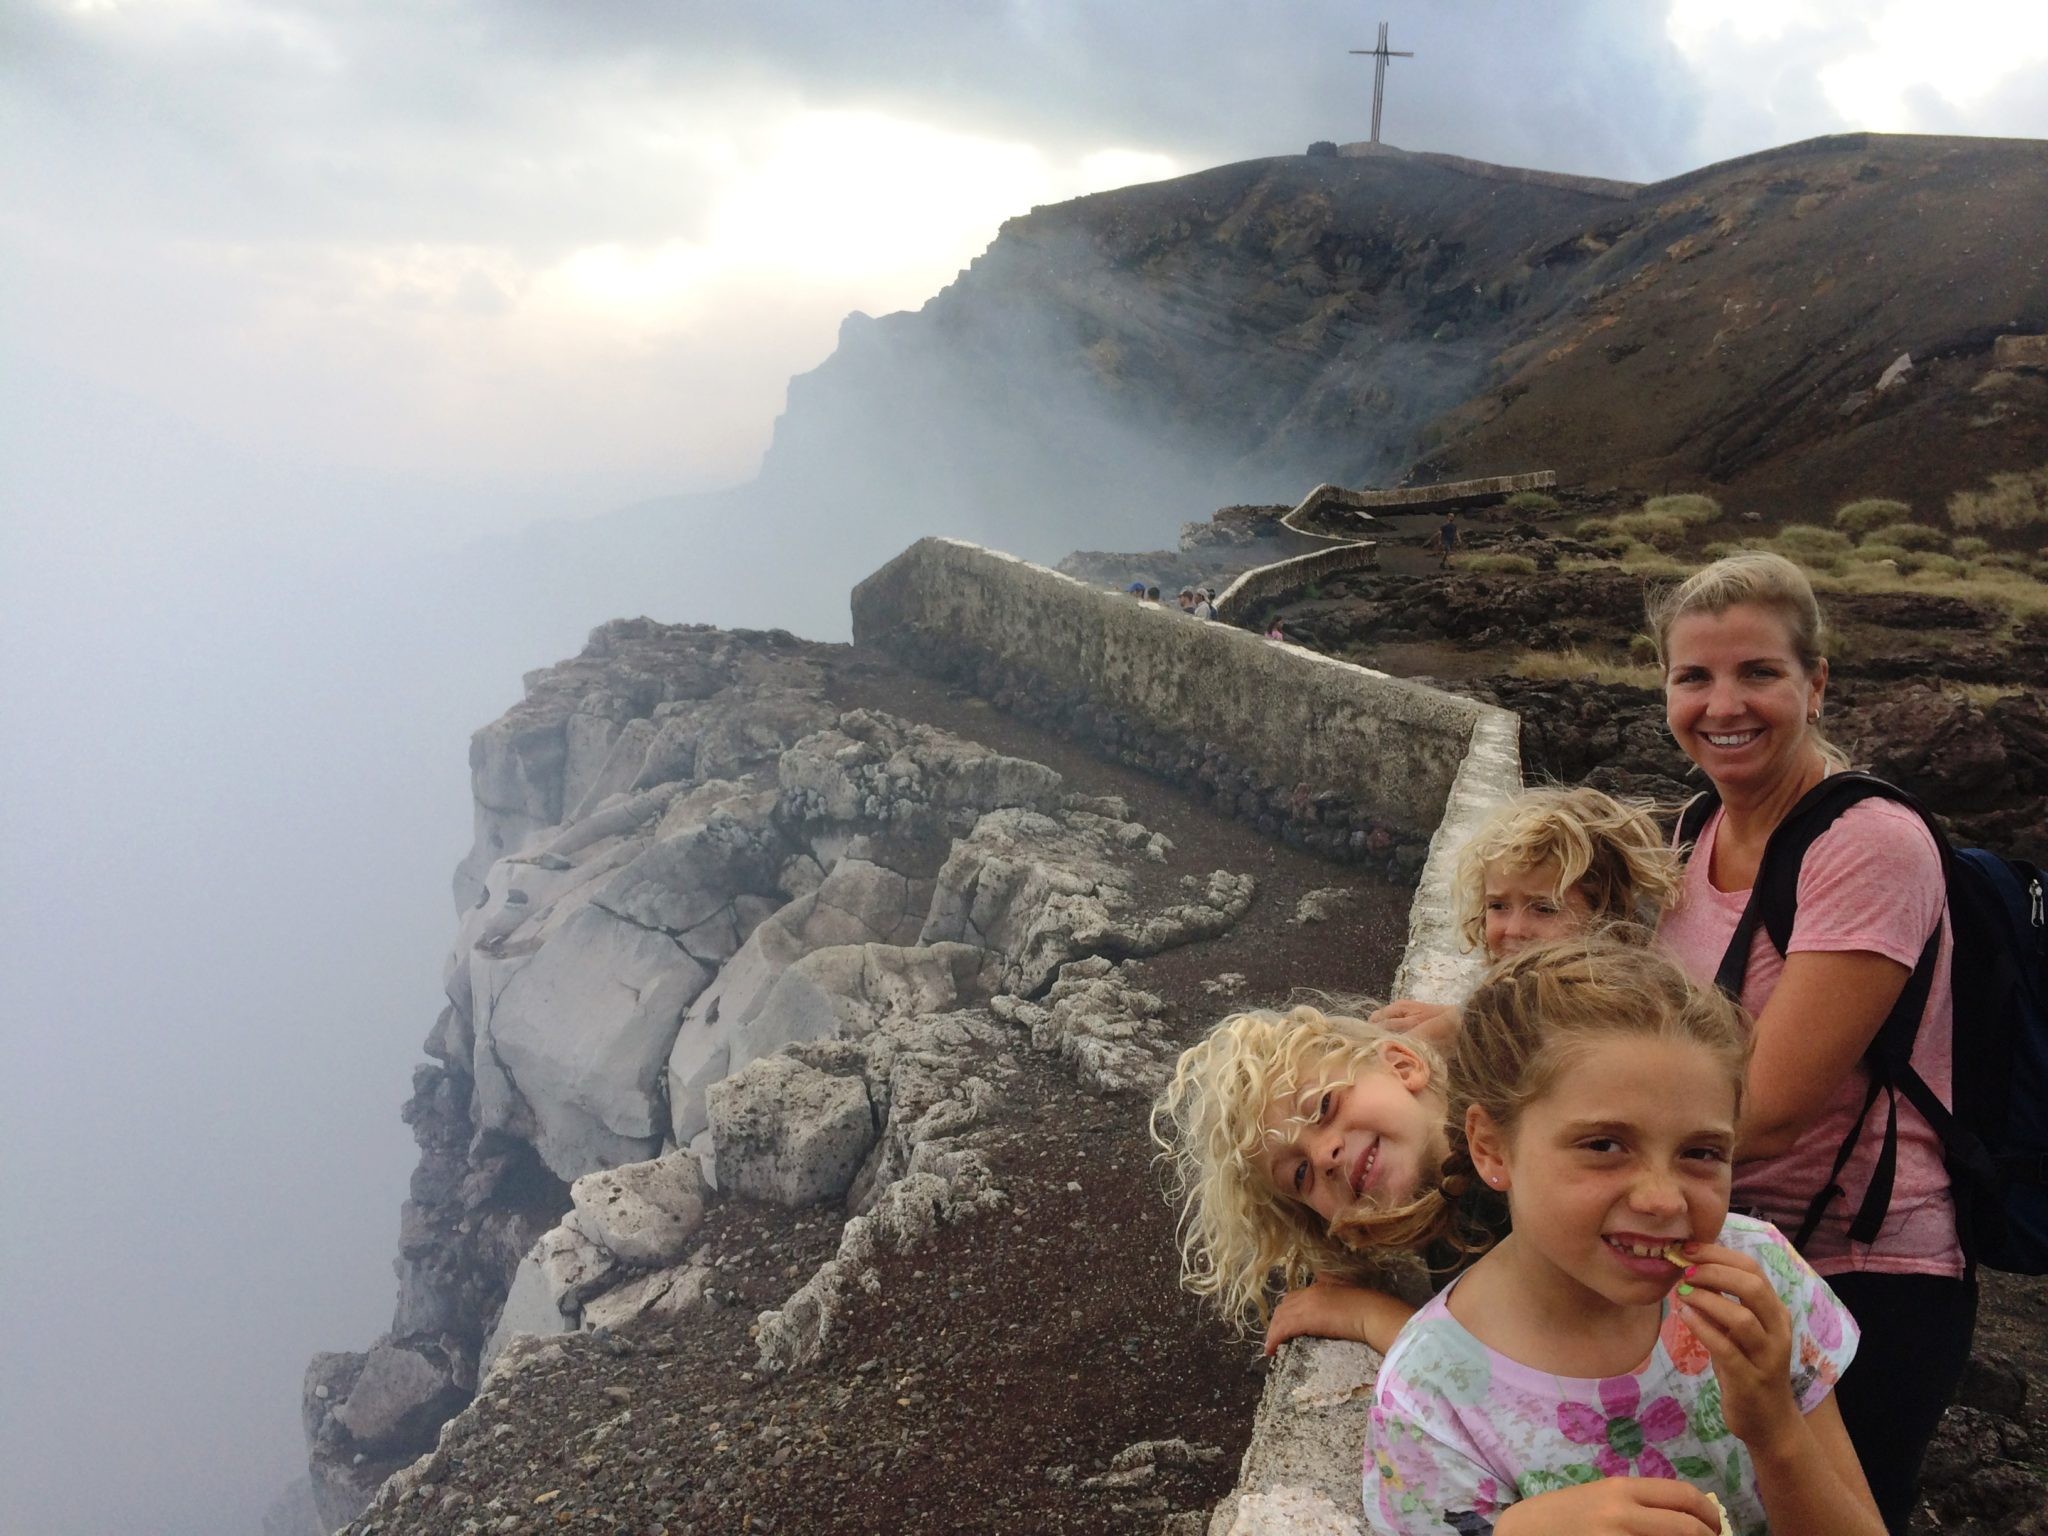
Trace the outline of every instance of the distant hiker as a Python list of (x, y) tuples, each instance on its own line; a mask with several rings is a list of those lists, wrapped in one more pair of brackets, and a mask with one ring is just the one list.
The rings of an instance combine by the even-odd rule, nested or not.
[(1161, 602), (1161, 589), (1156, 585), (1151, 585), (1145, 589), (1143, 601), (1156, 606)]
[(1196, 596), (1193, 588), (1183, 587), (1177, 595), (1177, 605), (1180, 611), (1184, 613), (1192, 614), (1195, 608)]
[(1281, 620), (1276, 617), (1271, 623), (1264, 636), (1270, 640), (1285, 641), (1286, 637)]
[(1206, 620), (1215, 620), (1218, 616), (1214, 601), (1214, 589), (1205, 587), (1197, 590), (1196, 599), (1191, 611), (1196, 618)]
[(1445, 520), (1434, 535), (1433, 548), (1440, 554), (1440, 569), (1447, 568), (1450, 558), (1458, 551), (1459, 531), (1454, 510), (1445, 513)]
[(1124, 589), (1127, 593), (1142, 602), (1145, 598), (1146, 590), (1146, 584), (1141, 580), (1134, 580)]

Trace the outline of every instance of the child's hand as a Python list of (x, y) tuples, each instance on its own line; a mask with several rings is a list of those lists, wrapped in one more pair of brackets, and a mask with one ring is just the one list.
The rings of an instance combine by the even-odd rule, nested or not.
[(1509, 1505), (1493, 1528), (1496, 1536), (1720, 1536), (1720, 1520), (1706, 1494), (1684, 1482), (1653, 1478), (1607, 1478), (1547, 1493)]
[(1439, 1046), (1446, 1046), (1456, 1033), (1459, 1021), (1459, 1010), (1454, 1006), (1403, 999), (1392, 1002), (1369, 1015), (1368, 1022), (1397, 1033), (1408, 1033)]
[(1320, 1275), (1312, 1284), (1290, 1290), (1276, 1306), (1265, 1337), (1264, 1353), (1270, 1356), (1286, 1341), (1302, 1336), (1350, 1339), (1365, 1343), (1384, 1354), (1413, 1309), (1396, 1297)]
[(1691, 1242), (1684, 1247), (1691, 1262), (1674, 1298), (1682, 1317), (1711, 1357), (1721, 1392), (1722, 1414), (1731, 1431), (1754, 1449), (1769, 1442), (1803, 1417), (1790, 1387), (1792, 1332), (1790, 1315), (1756, 1259), (1716, 1244)]

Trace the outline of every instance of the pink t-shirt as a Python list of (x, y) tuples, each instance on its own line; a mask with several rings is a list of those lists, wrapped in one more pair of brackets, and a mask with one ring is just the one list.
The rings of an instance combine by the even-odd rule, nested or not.
[[(1855, 804), (1810, 846), (1801, 866), (1791, 952), (1871, 951), (1912, 967), (1937, 921), (1943, 930), (1929, 999), (1910, 1059), (1943, 1103), (1952, 1102), (1952, 1000), (1946, 892), (1938, 848), (1917, 815), (1896, 803), (1873, 799)], [(1888, 1101), (1879, 1095), (1841, 1180), (1846, 1196), (1833, 1201), (1805, 1253), (1822, 1275), (1860, 1271), (1961, 1276), (1965, 1268), (1939, 1137), (1901, 1094), (1898, 1099), (1898, 1160), (1892, 1200), (1875, 1243), (1852, 1243), (1847, 1234), (1882, 1146)], [(1738, 1165), (1734, 1187), (1735, 1208), (1754, 1211), (1789, 1233), (1798, 1231), (1811, 1198), (1822, 1188), (1869, 1085), (1860, 1065), (1843, 1080), (1793, 1148), (1778, 1156)], [(1660, 936), (1694, 981), (1710, 986), (1751, 892), (1716, 890), (1708, 876), (1722, 816), (1718, 810), (1707, 823), (1685, 868), (1680, 899), (1661, 924)], [(1760, 923), (1754, 938), (1741, 1000), (1752, 1016), (1760, 1018), (1783, 972), (1784, 962)], [(1779, 1020), (1778, 1027), (1800, 1027), (1798, 1020)]]

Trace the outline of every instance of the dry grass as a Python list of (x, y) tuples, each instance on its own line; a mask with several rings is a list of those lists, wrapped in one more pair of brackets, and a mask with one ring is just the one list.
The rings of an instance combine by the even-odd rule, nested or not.
[(1836, 527), (1853, 535), (1865, 535), (1877, 528), (1911, 520), (1912, 512), (1910, 505), (1902, 501), (1884, 498), (1864, 498), (1843, 505), (1836, 510), (1833, 520)]
[(2048, 521), (2048, 466), (2037, 470), (1993, 475), (1985, 491), (1960, 491), (1951, 496), (1947, 504), (1948, 520), (1956, 529), (2017, 529)]
[(1625, 685), (1653, 689), (1662, 686), (1663, 674), (1659, 666), (1596, 656), (1575, 648), (1564, 652), (1526, 651), (1510, 662), (1508, 670), (1513, 675), (1539, 681), (1585, 681), (1608, 685)]
[(1949, 539), (1940, 529), (1922, 524), (1906, 522), (1887, 525), (1872, 531), (1865, 538), (1865, 542), (1892, 545), (1915, 551), (1933, 551), (1947, 549)]
[(2022, 686), (1985, 683), (1963, 683), (1947, 685), (1954, 691), (1959, 693), (1978, 709), (1985, 709), (2001, 699), (2023, 695), (2028, 691)]
[(1464, 571), (1488, 574), (1536, 575), (1538, 570), (1537, 562), (1530, 556), (1513, 553), (1483, 553), (1453, 558), (1454, 567)]
[(1715, 522), (1723, 516), (1723, 510), (1716, 498), (1700, 493), (1682, 493), (1649, 498), (1643, 510), (1651, 514), (1675, 516), (1688, 525), (1697, 526)]
[(1849, 565), (1842, 574), (1816, 577), (1816, 590), (1844, 592), (1925, 592), (1994, 607), (2019, 620), (2048, 614), (2048, 584), (2024, 573), (1994, 568), (1967, 575), (1946, 575), (1930, 570), (1909, 577), (1880, 565)]
[(1556, 498), (1545, 493), (1536, 491), (1520, 491), (1506, 498), (1505, 506), (1509, 511), (1528, 515), (1545, 515), (1559, 511), (1560, 504)]
[(1674, 550), (1686, 541), (1691, 525), (1675, 512), (1646, 509), (1622, 514), (1612, 519), (1615, 528), (1641, 542), (1665, 550)]

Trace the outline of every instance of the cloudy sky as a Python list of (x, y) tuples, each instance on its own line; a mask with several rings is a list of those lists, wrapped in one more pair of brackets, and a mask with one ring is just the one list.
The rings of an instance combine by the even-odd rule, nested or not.
[(44, 362), (257, 453), (506, 494), (510, 518), (539, 497), (629, 497), (744, 479), (758, 458), (788, 375), (822, 359), (846, 310), (915, 307), (985, 245), (1006, 215), (1084, 191), (1365, 134), (1370, 65), (1349, 56), (1383, 15), (1416, 58), (1394, 63), (1385, 136), (1401, 145), (1632, 179), (1660, 178), (1727, 155), (1841, 128), (2048, 134), (2048, 8), (2028, 0), (1591, 0), (1386, 0), (1377, 10), (1319, 0), (1252, 7), (1220, 0), (871, 0), (861, 6), (673, 0), (0, 0), (0, 353)]
[(1398, 145), (1627, 179), (1652, 179), (1795, 138), (1852, 128), (2048, 137), (2048, 6), (2034, 0), (1317, 0), (872, 0), (842, 5), (682, 0), (0, 0), (0, 902), (0, 1287), (16, 1332), (0, 1382), (0, 1526), (52, 1536), (248, 1536), (298, 1458), (297, 1376), (313, 1349), (365, 1346), (390, 1317), (397, 1214), (413, 1152), (395, 1113), (437, 1002), (439, 957), (454, 927), (445, 882), (467, 835), (466, 733), (513, 701), (521, 671), (568, 653), (616, 594), (528, 610), (496, 591), (467, 539), (749, 477), (794, 374), (827, 356), (843, 314), (918, 306), (1032, 204), (1366, 133), (1375, 22), (1394, 30), (1385, 137)]

